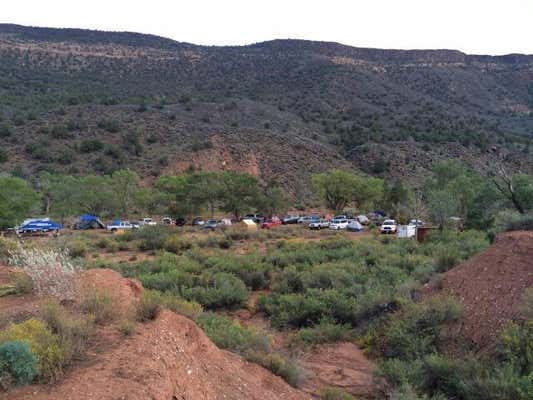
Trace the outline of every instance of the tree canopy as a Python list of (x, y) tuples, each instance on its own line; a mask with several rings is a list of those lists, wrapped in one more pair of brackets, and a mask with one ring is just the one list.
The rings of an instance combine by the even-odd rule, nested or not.
[(0, 229), (5, 229), (16, 225), (29, 215), (32, 210), (38, 203), (39, 197), (37, 193), (32, 189), (28, 183), (20, 178), (8, 176), (0, 176), (0, 207)]
[(383, 197), (383, 179), (361, 176), (342, 170), (334, 169), (323, 173), (315, 174), (312, 177), (313, 187), (317, 195), (329, 209), (340, 212), (351, 203), (355, 203), (358, 208), (367, 209), (371, 207)]

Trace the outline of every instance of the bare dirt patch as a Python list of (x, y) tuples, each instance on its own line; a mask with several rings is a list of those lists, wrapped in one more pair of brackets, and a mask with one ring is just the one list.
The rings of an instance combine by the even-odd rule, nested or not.
[(374, 379), (373, 372), (375, 368), (374, 364), (368, 360), (361, 350), (353, 343), (345, 342), (343, 343), (327, 344), (318, 346), (312, 351), (302, 357), (300, 364), (306, 372), (302, 385), (302, 390), (315, 395), (320, 388), (331, 386), (341, 389), (361, 399), (366, 398), (372, 399), (379, 398), (378, 394), (382, 392), (383, 386)]

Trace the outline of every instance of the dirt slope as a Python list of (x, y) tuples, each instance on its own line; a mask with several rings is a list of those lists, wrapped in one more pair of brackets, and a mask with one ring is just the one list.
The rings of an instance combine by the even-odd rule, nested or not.
[(132, 338), (126, 340), (118, 347), (103, 355), (97, 363), (75, 370), (61, 383), (52, 387), (33, 386), (10, 394), (8, 398), (14, 400), (30, 399), (41, 400), (107, 399), (152, 400), (249, 399), (273, 400), (278, 399), (300, 400), (307, 397), (261, 367), (247, 362), (235, 355), (218, 349), (192, 321), (165, 310), (153, 323), (139, 326), (137, 334)]
[(312, 352), (304, 356), (300, 363), (306, 372), (306, 375), (303, 381), (302, 390), (311, 393), (316, 393), (319, 388), (331, 386), (341, 389), (355, 396), (359, 399), (373, 399), (378, 398), (378, 393), (382, 393), (382, 387), (374, 378), (374, 365), (355, 344), (347, 342), (342, 343), (328, 344), (319, 346)]
[(474, 349), (482, 351), (490, 349), (502, 328), (510, 321), (520, 318), (519, 309), (525, 289), (533, 285), (533, 232), (510, 232), (499, 235), (494, 243), (488, 249), (442, 275), (442, 281), (426, 285), (422, 290), (424, 296), (432, 295), (436, 293), (447, 293), (457, 298), (464, 305), (464, 314), (460, 321), (454, 328), (454, 336), (458, 346), (469, 345)]
[[(71, 368), (64, 379), (57, 385), (34, 385), (5, 393), (0, 393), (0, 399), (19, 400), (33, 399), (38, 400), (114, 400), (118, 399), (131, 400), (209, 400), (213, 399), (250, 400), (254, 399), (269, 400), (281, 399), (294, 400), (309, 399), (307, 395), (291, 387), (281, 379), (258, 365), (247, 362), (237, 355), (218, 349), (194, 322), (169, 311), (163, 311), (156, 320), (146, 324), (138, 324), (136, 333), (130, 338), (121, 338), (112, 326), (102, 328), (96, 336), (94, 346), (87, 354), (88, 360)], [(116, 306), (123, 313), (128, 313), (143, 289), (137, 281), (121, 277), (117, 272), (103, 269), (95, 269), (83, 272), (82, 283), (83, 290), (111, 290), (116, 300)], [(20, 296), (14, 296), (20, 302), (24, 302)]]

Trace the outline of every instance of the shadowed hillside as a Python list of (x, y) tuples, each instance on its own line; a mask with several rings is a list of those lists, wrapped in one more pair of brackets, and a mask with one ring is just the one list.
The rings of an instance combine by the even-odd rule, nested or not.
[[(266, 181), (278, 181), (295, 193), (310, 172), (336, 167), (360, 169), (375, 174), (398, 174), (397, 164), (403, 159), (402, 175), (420, 175), (428, 167), (427, 163), (454, 155), (466, 160), (497, 155), (512, 162), (515, 169), (528, 169), (533, 128), (533, 56), (511, 55), (497, 57), (468, 55), (452, 50), (405, 51), (356, 48), (333, 43), (292, 40), (278, 40), (241, 47), (208, 47), (182, 43), (150, 35), (66, 29), (33, 28), (4, 24), (0, 26), (0, 124), (0, 169), (26, 174), (40, 169), (74, 172), (108, 172), (128, 165), (146, 176), (155, 176), (172, 169), (202, 166), (196, 161), (214, 157), (218, 161), (209, 165), (210, 169), (238, 168), (254, 172)], [(414, 154), (425, 155), (421, 161)]]

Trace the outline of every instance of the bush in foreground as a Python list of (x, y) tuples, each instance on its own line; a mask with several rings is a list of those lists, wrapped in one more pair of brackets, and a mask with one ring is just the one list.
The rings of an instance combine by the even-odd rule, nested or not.
[(137, 306), (136, 315), (136, 319), (140, 322), (146, 322), (154, 319), (158, 316), (162, 309), (162, 297), (161, 293), (154, 291), (149, 290), (145, 290), (142, 295)]
[(44, 323), (34, 319), (30, 319), (19, 324), (12, 324), (8, 326), (6, 330), (0, 333), (0, 344), (15, 341), (21, 341), (27, 344), (32, 352), (37, 358), (37, 371), (38, 377), (44, 381), (51, 382), (57, 381), (63, 374), (64, 367), (68, 360), (68, 355), (70, 350), (68, 343), (62, 342), (58, 336), (53, 334), (50, 329), (46, 327)]
[(96, 290), (92, 290), (84, 294), (80, 304), (81, 308), (85, 313), (93, 315), (97, 324), (101, 324), (112, 320), (116, 317), (117, 311), (114, 305), (112, 296), (108, 293)]
[(0, 388), (7, 389), (11, 380), (17, 385), (21, 386), (31, 383), (37, 374), (37, 360), (35, 356), (31, 351), (27, 343), (20, 341), (9, 341), (0, 345)]
[(48, 300), (41, 304), (41, 317), (55, 335), (59, 337), (65, 353), (65, 363), (68, 363), (72, 359), (80, 357), (83, 350), (88, 340), (95, 333), (95, 319), (94, 315), (84, 316), (78, 316), (73, 314), (63, 306), (56, 300)]

